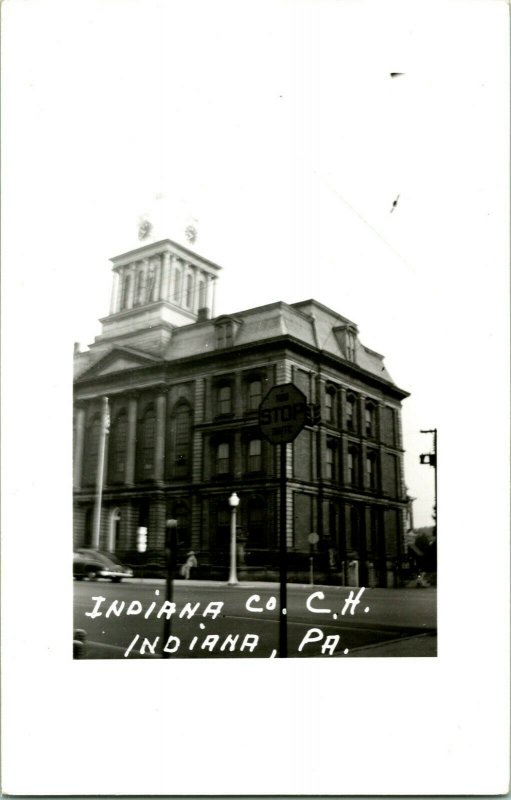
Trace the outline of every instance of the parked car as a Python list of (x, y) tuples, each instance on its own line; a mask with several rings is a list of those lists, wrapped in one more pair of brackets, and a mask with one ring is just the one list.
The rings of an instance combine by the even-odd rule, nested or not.
[(73, 553), (73, 575), (76, 580), (81, 580), (86, 577), (90, 580), (96, 580), (99, 578), (104, 578), (109, 579), (113, 582), (119, 582), (124, 578), (133, 576), (133, 570), (120, 562), (114, 554), (91, 549), (79, 548)]

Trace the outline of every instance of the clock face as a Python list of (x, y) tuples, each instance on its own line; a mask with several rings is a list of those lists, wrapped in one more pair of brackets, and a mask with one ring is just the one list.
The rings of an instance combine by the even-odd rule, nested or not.
[(194, 226), (190, 225), (186, 228), (185, 233), (185, 235), (187, 239), (190, 243), (194, 243), (196, 239), (197, 236), (197, 232)]
[(138, 230), (138, 236), (140, 240), (142, 240), (148, 237), (152, 229), (151, 223), (147, 219), (140, 222)]

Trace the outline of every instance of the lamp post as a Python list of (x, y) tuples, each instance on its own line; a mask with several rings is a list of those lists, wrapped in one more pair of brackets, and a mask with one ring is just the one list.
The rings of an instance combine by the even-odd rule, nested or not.
[(228, 585), (237, 585), (238, 583), (236, 568), (236, 516), (237, 508), (240, 502), (238, 495), (234, 492), (230, 496), (228, 501), (231, 508), (230, 551), (230, 571)]

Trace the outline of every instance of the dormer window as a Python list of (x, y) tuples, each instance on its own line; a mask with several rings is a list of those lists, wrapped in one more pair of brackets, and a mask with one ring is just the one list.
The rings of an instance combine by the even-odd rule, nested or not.
[(230, 321), (224, 323), (216, 325), (216, 347), (221, 348), (231, 347), (233, 343), (233, 323)]
[(356, 336), (355, 331), (351, 328), (346, 328), (346, 344), (345, 348), (347, 360), (351, 361), (355, 361)]
[(356, 326), (350, 323), (351, 324), (340, 325), (333, 329), (336, 336), (338, 344), (346, 360), (354, 362), (356, 361), (357, 340), (357, 330)]

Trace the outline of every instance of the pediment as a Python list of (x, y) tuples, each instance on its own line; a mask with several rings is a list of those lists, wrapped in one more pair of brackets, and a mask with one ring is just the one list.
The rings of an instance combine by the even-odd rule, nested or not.
[(117, 347), (101, 357), (101, 358), (80, 376), (79, 380), (94, 378), (138, 368), (158, 363), (161, 359), (149, 354), (138, 351), (130, 348)]

